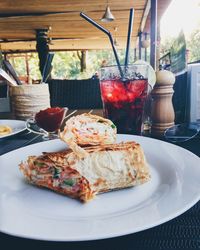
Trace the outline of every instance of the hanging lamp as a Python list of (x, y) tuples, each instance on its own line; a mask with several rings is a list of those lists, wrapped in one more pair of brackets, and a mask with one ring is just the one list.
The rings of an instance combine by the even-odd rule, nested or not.
[(108, 4), (108, 0), (107, 1), (107, 5), (104, 15), (103, 13), (103, 17), (101, 19), (102, 22), (110, 22), (115, 20), (115, 18), (111, 12), (110, 8)]

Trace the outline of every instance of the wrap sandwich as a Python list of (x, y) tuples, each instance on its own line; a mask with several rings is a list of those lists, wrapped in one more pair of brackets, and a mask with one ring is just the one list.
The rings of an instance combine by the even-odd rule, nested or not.
[(20, 168), (27, 180), (33, 184), (50, 189), (81, 201), (86, 202), (94, 198), (96, 194), (124, 188), (130, 187), (144, 183), (149, 180), (150, 176), (148, 166), (141, 146), (137, 143), (132, 141), (133, 142), (128, 142), (113, 144), (83, 147), (84, 154), (79, 155), (70, 149), (61, 152), (49, 153), (44, 153), (39, 156), (29, 156), (27, 161), (21, 163)]
[(74, 116), (67, 120), (65, 124), (64, 130), (62, 132), (62, 136), (63, 136), (68, 133), (72, 133), (73, 134), (74, 142), (79, 145), (81, 146), (88, 145), (98, 145), (115, 143), (116, 141), (116, 135), (117, 131), (116, 127), (113, 123), (113, 122), (100, 116), (94, 115), (89, 113), (85, 113), (80, 115)]

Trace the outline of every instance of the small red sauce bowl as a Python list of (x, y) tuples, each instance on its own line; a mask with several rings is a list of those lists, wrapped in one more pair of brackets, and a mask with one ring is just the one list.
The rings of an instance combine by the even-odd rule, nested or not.
[(60, 127), (62, 123), (68, 109), (66, 108), (55, 107), (51, 107), (44, 110), (42, 110), (35, 115), (35, 120), (37, 125), (41, 128), (48, 132), (56, 132)]

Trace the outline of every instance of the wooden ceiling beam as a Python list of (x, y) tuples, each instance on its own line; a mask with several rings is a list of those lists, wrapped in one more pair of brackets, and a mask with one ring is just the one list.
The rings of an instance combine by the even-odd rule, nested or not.
[[(69, 25), (65, 25), (61, 27), (57, 26), (54, 27), (49, 34), (49, 37), (54, 38), (82, 38), (90, 36), (91, 37), (105, 37), (105, 34), (100, 31), (94, 27), (92, 26), (88, 26), (87, 24), (84, 26), (73, 26), (69, 27)], [(35, 30), (37, 29), (24, 29), (26, 28), (21, 29), (11, 26), (7, 26), (8, 30), (9, 28), (9, 32), (6, 30), (1, 28), (1, 24), (0, 27), (0, 39), (34, 39), (35, 37), (36, 32)], [(118, 26), (114, 26), (110, 28), (108, 28), (114, 36), (125, 36), (127, 35), (127, 31), (124, 26), (121, 24)], [(138, 32), (138, 27), (134, 25), (133, 31), (133, 35)], [(117, 32), (113, 32), (115, 27), (119, 28), (118, 29)], [(43, 27), (38, 27), (38, 29), (41, 28), (45, 28)]]
[[(19, 13), (36, 13), (55, 12), (70, 11), (68, 12), (81, 11), (91, 11), (100, 10), (104, 11), (107, 3), (106, 1), (92, 0), (61, 0), (57, 1), (53, 0), (29, 0), (27, 3), (27, 0), (19, 0), (12, 2), (14, 1), (8, 0), (3, 0), (5, 1), (0, 1), (0, 12), (5, 14), (6, 13), (10, 14)], [(133, 7), (136, 9), (143, 9), (145, 2), (146, 4), (146, 0), (131, 0), (127, 1), (115, 0), (109, 0), (109, 6), (110, 6), (112, 10), (116, 10), (129, 9)]]
[[(36, 22), (32, 21), (31, 23), (27, 23), (25, 26), (24, 23), (18, 22), (14, 24), (15, 23), (1, 23), (0, 21), (0, 31), (7, 27), (7, 32), (9, 32), (9, 28), (13, 28), (23, 30), (31, 29), (46, 28), (51, 27), (53, 32), (53, 27), (56, 27), (60, 29), (64, 28), (62, 27), (74, 29), (72, 28), (78, 28), (83, 27), (96, 29), (96, 28), (87, 22), (83, 20), (81, 24), (79, 21), (70, 22), (70, 21), (61, 22), (63, 21), (55, 21), (55, 23), (52, 19), (51, 21), (41, 22)], [(127, 26), (128, 22), (126, 21), (128, 20), (122, 19), (112, 23), (107, 23), (103, 26), (108, 29), (116, 27), (123, 27)], [(140, 24), (140, 20), (139, 19), (135, 19), (134, 24), (134, 26), (136, 26)]]
[[(80, 17), (79, 13), (81, 12), (78, 12), (74, 13), (63, 13), (35, 15), (25, 16), (5, 17), (0, 18), (0, 23), (19, 22), (33, 22), (33, 20), (36, 22), (40, 22), (52, 20), (52, 18), (56, 21), (79, 21), (84, 20)], [(126, 19), (128, 22), (128, 18), (129, 10), (123, 10), (119, 11), (112, 11), (113, 14), (116, 18), (114, 22), (122, 19)], [(100, 21), (100, 19), (102, 16), (104, 12), (104, 11), (95, 11), (91, 12), (86, 13), (93, 19), (97, 21)], [(142, 13), (143, 13), (143, 9), (139, 9), (141, 10), (135, 10), (135, 18), (140, 17), (141, 17)]]
[[(110, 23), (101, 23), (100, 20), (105, 10), (107, 4), (106, 0), (30, 0), (19, 0), (15, 1), (11, 0), (0, 1), (0, 44), (2, 49), (11, 50), (35, 49), (34, 41), (36, 38), (36, 29), (52, 28), (48, 34), (48, 37), (53, 39), (54, 45), (50, 45), (50, 49), (59, 50), (59, 45), (61, 50), (66, 49), (70, 50), (79, 49), (92, 49), (111, 48), (108, 39), (105, 34), (104, 34), (81, 18), (79, 14), (82, 10), (84, 12), (96, 21), (100, 23), (112, 33), (114, 37), (118, 39), (120, 46), (124, 48), (126, 42), (129, 14), (130, 7), (135, 9), (132, 43), (132, 46), (135, 46), (136, 38), (138, 36), (138, 32), (144, 29), (145, 31), (149, 20), (149, 0), (109, 0), (109, 5), (116, 20)], [(172, 0), (158, 0), (160, 8), (159, 13), (163, 13), (163, 9), (165, 9)], [(27, 45), (21, 41), (21, 48), (18, 43), (1, 43), (1, 40), (11, 41), (12, 40), (27, 40)], [(117, 32), (114, 32), (115, 27), (117, 27)], [(11, 16), (13, 17), (2, 17), (5, 16)], [(33, 43), (29, 41), (33, 39)]]
[[(28, 39), (26, 40), (35, 39), (35, 30), (45, 28), (51, 27), (52, 29), (49, 33), (49, 37), (54, 39), (65, 38), (86, 38), (90, 37), (95, 38), (105, 38), (105, 34), (104, 34), (87, 22), (80, 17), (78, 13), (62, 13), (58, 14), (53, 14), (41, 16), (16, 17), (8, 18), (0, 18), (0, 39), (5, 39), (9, 40), (14, 39)], [(115, 37), (123, 36), (127, 36), (127, 31), (129, 10), (121, 11), (114, 11), (113, 13), (117, 19), (111, 23), (103, 23), (104, 27), (111, 31)], [(138, 33), (138, 28), (143, 11), (136, 9), (134, 19), (134, 28), (133, 32)], [(89, 15), (90, 17), (100, 23), (100, 19), (104, 12), (90, 12)], [(117, 32), (114, 32), (115, 27), (117, 27)]]
[[(62, 40), (58, 40), (52, 41), (52, 44), (49, 44), (49, 49), (52, 50), (73, 50), (90, 49), (88, 50), (95, 49), (111, 49), (110, 41), (106, 38), (102, 38), (100, 39), (80, 39), (72, 40), (74, 39)], [(20, 42), (0, 43), (0, 46), (3, 51), (11, 51), (9, 50), (18, 51), (31, 51), (35, 50), (36, 45), (36, 41), (31, 41), (27, 42)], [(119, 46), (117, 46), (117, 49), (120, 49), (125, 48), (126, 42), (126, 37), (118, 37), (117, 39)], [(136, 38), (137, 37), (132, 37), (132, 41), (131, 46), (133, 49)]]
[[(62, 0), (58, 1), (52, 0), (28, 0), (18, 0), (13, 4), (13, 0), (0, 1), (0, 13), (8, 16), (15, 15), (11, 17), (0, 17), (0, 39), (9, 41), (12, 40), (35, 40), (36, 36), (36, 30), (51, 27), (48, 37), (53, 39), (53, 42), (58, 39), (66, 38), (65, 43), (56, 42), (56, 46), (67, 49), (80, 49), (82, 45), (84, 49), (90, 48), (94, 49), (105, 48), (110, 48), (110, 44), (106, 35), (80, 17), (79, 12), (84, 12), (97, 22), (101, 23), (100, 20), (105, 10), (107, 4), (107, 0)], [(109, 5), (113, 14), (116, 18), (114, 22), (110, 23), (102, 23), (102, 25), (112, 33), (114, 38), (118, 38), (125, 47), (124, 42), (126, 40), (130, 7), (135, 9), (133, 35), (133, 44), (135, 41), (135, 37), (137, 36), (145, 4), (146, 4), (147, 0), (109, 0)], [(9, 43), (5, 49), (14, 48), (13, 44)], [(5, 48), (4, 42), (0, 45)], [(117, 26), (117, 32), (114, 31)], [(27, 47), (30, 47), (29, 41)]]

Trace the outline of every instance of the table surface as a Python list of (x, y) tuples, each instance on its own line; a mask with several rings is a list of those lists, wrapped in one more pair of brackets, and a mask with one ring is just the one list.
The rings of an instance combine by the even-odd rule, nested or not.
[[(32, 247), (36, 249), (68, 249), (72, 250), (89, 249), (114, 249), (127, 250), (131, 249), (142, 250), (151, 250), (161, 249), (165, 250), (172, 249), (200, 249), (200, 202), (199, 202), (186, 212), (168, 222), (153, 228), (137, 233), (132, 234), (125, 236), (102, 240), (79, 242), (53, 242), (32, 240), (15, 237), (2, 233), (0, 233), (0, 245), (5, 244), (8, 248), (14, 246), (20, 249), (26, 249)], [(10, 138), (0, 140), (0, 155), (21, 147), (41, 141), (42, 141), (42, 137), (25, 131), (17, 135), (9, 137)], [(186, 142), (179, 144), (179, 146), (183, 147), (192, 152), (200, 157), (200, 138), (196, 138)], [(97, 111), (96, 114), (101, 114), (101, 111)], [(4, 118), (0, 116), (1, 119)]]

